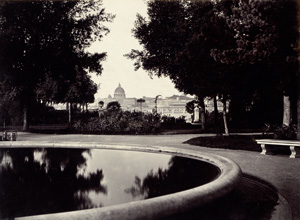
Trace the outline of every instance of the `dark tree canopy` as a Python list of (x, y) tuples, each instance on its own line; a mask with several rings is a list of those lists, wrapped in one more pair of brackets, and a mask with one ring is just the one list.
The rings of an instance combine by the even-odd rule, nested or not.
[(107, 110), (111, 112), (119, 112), (121, 110), (121, 106), (119, 102), (117, 101), (111, 101), (113, 102), (109, 102), (106, 107)]
[[(251, 65), (256, 66), (251, 71), (259, 69), (259, 65), (267, 65), (263, 62), (269, 62), (276, 56), (281, 56), (281, 62), (286, 62), (286, 59), (296, 54), (290, 44), (296, 44), (297, 37), (295, 1), (219, 1), (215, 2), (205, 1), (191, 1), (187, 2), (179, 0), (175, 1), (149, 1), (148, 6), (148, 19), (138, 16), (133, 31), (134, 35), (144, 47), (143, 51), (133, 50), (126, 56), (136, 61), (134, 65), (137, 69), (141, 67), (152, 74), (169, 76), (179, 90), (192, 94), (207, 93), (203, 95), (220, 93), (229, 89), (233, 80), (244, 78), (235, 74), (244, 75), (248, 80), (249, 76), (237, 72), (247, 68)], [(217, 91), (210, 91), (216, 85), (220, 86)], [(267, 70), (260, 67), (262, 71)]]
[(258, 100), (266, 99), (270, 94), (277, 92), (293, 94), (296, 87), (297, 63), (296, 59), (297, 55), (293, 48), (297, 41), (298, 32), (297, 25), (297, 13), (296, 0), (240, 1), (231, 0), (227, 1), (186, 1), (176, 0), (172, 1), (148, 1), (148, 17), (144, 18), (138, 14), (133, 33), (143, 47), (143, 50), (133, 50), (126, 56), (135, 61), (135, 68), (144, 68), (150, 75), (167, 76), (172, 80), (176, 88), (183, 92), (201, 97), (208, 96), (218, 96), (231, 100), (241, 106), (245, 110), (245, 106), (251, 105)]
[[(93, 100), (90, 96), (95, 92), (95, 86), (87, 74), (90, 72), (102, 73), (102, 67), (101, 62), (106, 58), (106, 53), (97, 53), (93, 54), (86, 52), (86, 48), (90, 46), (94, 41), (103, 39), (101, 38), (110, 31), (102, 23), (112, 21), (114, 16), (106, 13), (102, 7), (102, 1), (83, 1), (75, 0), (73, 1), (4, 1), (0, 3), (0, 42), (1, 46), (0, 55), (0, 78), (1, 82), (5, 82), (6, 91), (11, 91), (15, 98), (20, 100), (25, 109), (29, 109), (32, 102), (34, 102), (38, 99), (47, 102), (69, 102), (71, 98), (75, 102), (80, 102), (87, 97), (84, 101), (89, 102)], [(81, 97), (75, 100), (70, 94), (74, 89), (74, 85), (77, 85), (77, 92), (84, 87), (79, 85), (78, 78), (83, 78), (87, 87), (92, 86), (88, 96), (81, 94)]]

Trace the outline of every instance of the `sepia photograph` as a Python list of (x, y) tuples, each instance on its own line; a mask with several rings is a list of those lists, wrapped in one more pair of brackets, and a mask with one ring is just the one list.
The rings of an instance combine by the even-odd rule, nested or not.
[(0, 220), (248, 220), (300, 220), (300, 54), (300, 0), (0, 0)]

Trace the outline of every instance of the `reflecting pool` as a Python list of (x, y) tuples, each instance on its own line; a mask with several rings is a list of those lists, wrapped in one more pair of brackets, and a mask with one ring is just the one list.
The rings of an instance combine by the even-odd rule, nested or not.
[(41, 214), (62, 212), (99, 207), (108, 206), (155, 197), (181, 191), (205, 184), (217, 178), (221, 171), (217, 167), (205, 162), (188, 158), (156, 153), (150, 153), (130, 151), (95, 149), (34, 148), (20, 148), (16, 149), (8, 148), (0, 150), (0, 219)]

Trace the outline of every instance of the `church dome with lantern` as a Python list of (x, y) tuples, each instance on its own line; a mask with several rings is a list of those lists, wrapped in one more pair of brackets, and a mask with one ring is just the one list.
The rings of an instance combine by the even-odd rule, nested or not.
[(125, 91), (121, 86), (119, 82), (119, 86), (115, 89), (114, 94), (114, 98), (117, 99), (122, 99), (126, 98)]

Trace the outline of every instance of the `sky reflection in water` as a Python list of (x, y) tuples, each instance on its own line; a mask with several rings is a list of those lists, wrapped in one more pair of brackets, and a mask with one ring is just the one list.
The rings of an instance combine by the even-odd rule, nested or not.
[(219, 170), (209, 164), (199, 161), (170, 155), (117, 150), (75, 149), (0, 149), (0, 219), (21, 216), (70, 211), (74, 210), (114, 205), (158, 196), (180, 191), (204, 184), (214, 179), (219, 174)]

